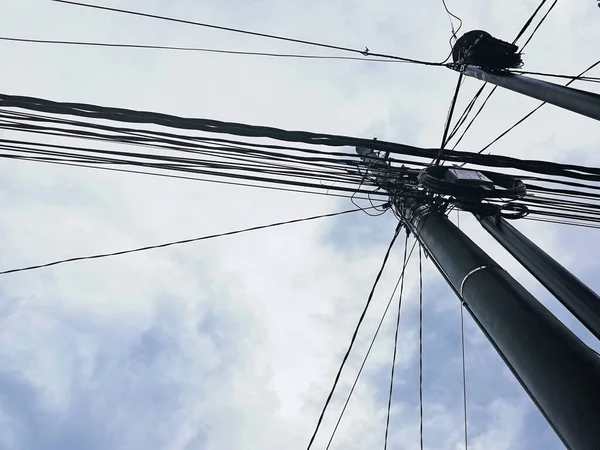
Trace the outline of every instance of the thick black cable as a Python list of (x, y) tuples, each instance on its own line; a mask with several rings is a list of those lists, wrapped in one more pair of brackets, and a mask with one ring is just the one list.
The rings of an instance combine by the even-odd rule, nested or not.
[[(403, 271), (401, 277), (400, 293), (398, 300), (398, 306), (394, 339), (394, 347), (391, 368), (390, 383), (386, 418), (386, 422), (384, 442), (384, 450), (387, 450), (388, 442), (389, 427), (393, 394), (394, 379), (398, 341), (398, 336), (401, 314), (402, 299), (404, 287), (404, 273), (407, 263), (407, 252), (406, 254), (409, 233), (407, 231), (406, 235), (403, 262)], [(417, 242), (415, 239), (415, 245)]]
[[(433, 159), (440, 149), (426, 149), (383, 141), (342, 136), (296, 131), (288, 131), (270, 127), (257, 126), (204, 119), (189, 119), (162, 114), (113, 108), (108, 108), (91, 105), (68, 103), (57, 103), (46, 100), (0, 94), (0, 106), (25, 108), (48, 113), (66, 114), (92, 118), (138, 123), (150, 123), (164, 126), (252, 137), (261, 137), (291, 142), (302, 142), (308, 144), (334, 146), (361, 146), (392, 153)], [(456, 162), (466, 162), (494, 167), (509, 167), (532, 172), (583, 179), (597, 180), (600, 173), (600, 169), (570, 164), (562, 164), (538, 160), (532, 161), (503, 156), (495, 156), (491, 157), (470, 152), (447, 151), (445, 153), (445, 160)]]
[(316, 437), (328, 406), (332, 398), (340, 378), (343, 369), (355, 342), (361, 325), (371, 303), (376, 288), (381, 277), (394, 244), (401, 228), (401, 223), (399, 223), (394, 233), (393, 237), (385, 254), (383, 261), (372, 287), (365, 306), (362, 312), (352, 336), (350, 343), (341, 363), (335, 378), (334, 382), (318, 419), (316, 426), (308, 444), (307, 449), (308, 450), (310, 449)]
[(339, 426), (354, 391), (359, 380), (368, 358), (387, 314), (399, 285), (404, 279), (406, 268), (411, 258), (413, 252), (416, 247), (417, 242), (415, 239), (407, 258), (406, 253), (406, 248), (408, 237), (407, 233), (406, 238), (403, 260), (404, 261), (401, 273), (398, 279), (382, 316), (362, 362), (356, 377), (350, 390), (339, 416), (331, 436), (326, 449), (329, 450), (331, 444)]
[(159, 177), (203, 182), (240, 187), (248, 187), (255, 188), (278, 191), (318, 195), (335, 197), (360, 199), (363, 200), (368, 200), (368, 197), (361, 197), (353, 195), (347, 195), (336, 193), (328, 193), (322, 192), (272, 186), (257, 185), (239, 182), (226, 181), (201, 178), (188, 176), (158, 173), (138, 170), (96, 166), (77, 163), (71, 163), (59, 161), (50, 161), (35, 159), (20, 158), (16, 157), (9, 158), (8, 156), (0, 154), (0, 158), (38, 162), (91, 169), (110, 171), (134, 174), (157, 176)]
[(433, 66), (444, 66), (445, 64), (441, 62), (431, 62), (370, 52), (368, 48), (362, 50), (310, 41), (245, 30), (228, 27), (175, 18), (140, 12), (83, 3), (65, 0), (50, 0), (54, 2), (120, 13), (186, 24), (198, 26), (225, 31), (266, 38), (331, 49), (355, 53), (365, 56), (369, 56), (392, 59), (417, 64)]
[(220, 54), (232, 55), (255, 56), (289, 58), (323, 60), (340, 60), (397, 63), (404, 61), (391, 59), (378, 59), (362, 57), (350, 57), (319, 55), (290, 54), (282, 53), (257, 52), (239, 51), (192, 47), (170, 46), (134, 44), (93, 42), (85, 41), (53, 40), (19, 38), (0, 36), (0, 41), (58, 45), (85, 46), (113, 48), (143, 49), (164, 50)]
[(423, 282), (422, 259), (422, 246), (419, 246), (419, 393), (420, 415), (420, 449), (423, 450), (424, 446), (423, 445), (424, 440), (423, 437)]
[(361, 209), (354, 209), (333, 213), (325, 214), (280, 222), (221, 233), (188, 239), (180, 240), (159, 244), (114, 252), (69, 258), (55, 261), (47, 263), (0, 271), (0, 275), (4, 275), (14, 273), (44, 268), (72, 262), (104, 258), (128, 254), (189, 243), (202, 241), (254, 231), (314, 220), (322, 218), (333, 217), (359, 211)]

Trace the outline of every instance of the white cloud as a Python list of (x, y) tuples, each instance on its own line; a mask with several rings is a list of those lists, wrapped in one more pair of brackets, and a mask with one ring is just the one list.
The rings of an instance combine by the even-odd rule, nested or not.
[[(90, 261), (2, 277), (0, 323), (0, 435), (2, 448), (66, 448), (265, 449), (302, 448), (306, 445), (396, 224), (387, 216), (366, 223), (352, 217), (308, 223), (107, 260)], [(83, 48), (39, 47), (0, 43), (2, 92), (135, 108), (192, 116), (378, 138), (428, 146), (437, 146), (457, 74), (441, 69), (395, 64), (289, 60)], [(346, 200), (4, 161), (1, 192), (0, 263), (4, 268), (179, 239), (349, 208)], [(400, 2), (285, 2), (144, 2), (131, 0), (106, 4), (383, 52), (435, 60), (446, 56), (449, 26), (441, 4), (408, 5)], [(315, 49), (33, 0), (5, 0), (0, 25), (8, 36), (114, 41), (312, 53)], [(463, 436), (458, 303), (426, 261), (425, 266), (425, 441), (427, 448), (459, 448)], [(560, 449), (550, 430), (542, 427), (536, 411), (473, 324), (467, 319), (467, 352), (472, 448), (516, 448), (534, 436)], [(596, 164), (599, 156), (588, 150), (600, 137), (592, 121), (548, 107), (491, 149), (508, 155)], [(597, 6), (591, 1), (557, 5), (526, 53), (526, 68), (568, 73), (578, 72), (592, 62)], [(393, 307), (334, 442), (334, 449), (372, 448), (382, 444), (395, 311)], [(405, 293), (391, 430), (391, 448), (415, 448), (418, 438), (418, 281), (413, 260)], [(400, 270), (402, 241), (400, 237), (328, 414), (316, 449), (327, 439)], [(465, 29), (482, 28), (508, 40), (538, 4), (534, 1), (485, 3), (463, 0), (448, 5), (465, 20)], [(536, 103), (504, 91), (497, 93), (460, 148), (478, 149)], [(588, 274), (597, 263), (580, 251), (587, 243), (564, 230), (525, 222), (518, 225), (577, 274)], [(466, 216), (460, 226), (531, 289), (541, 289)], [(480, 84), (467, 79), (459, 101), (464, 105)], [(570, 318), (546, 296), (544, 300), (564, 321)], [(360, 235), (360, 246), (347, 235)]]

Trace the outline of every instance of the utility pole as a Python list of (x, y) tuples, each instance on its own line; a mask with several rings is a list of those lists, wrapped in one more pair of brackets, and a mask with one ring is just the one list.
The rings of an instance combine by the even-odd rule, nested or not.
[(460, 37), (455, 44), (452, 52), (454, 64), (449, 65), (454, 69), (469, 77), (473, 77), (551, 104), (600, 121), (600, 95), (508, 72), (507, 69), (520, 67), (523, 63), (517, 46), (492, 37), (489, 33), (481, 30), (473, 30)]
[(600, 297), (576, 277), (504, 219), (500, 217), (493, 217), (474, 214), (481, 225), (550, 292), (583, 324), (600, 340)]
[[(388, 192), (396, 214), (418, 239), (435, 265), (520, 383), (567, 447), (575, 450), (596, 448), (600, 440), (600, 358), (555, 317), (524, 288), (450, 221), (443, 211), (422, 186), (397, 180), (396, 186), (389, 165), (384, 161), (377, 161), (376, 152), (356, 148), (369, 168), (371, 175), (370, 179)], [(400, 195), (406, 190), (412, 190), (412, 195)]]
[(545, 102), (600, 121), (600, 95), (585, 91), (555, 84), (521, 75), (517, 75), (507, 72), (493, 72), (477, 66), (467, 65), (461, 71), (464, 75), (482, 80)]

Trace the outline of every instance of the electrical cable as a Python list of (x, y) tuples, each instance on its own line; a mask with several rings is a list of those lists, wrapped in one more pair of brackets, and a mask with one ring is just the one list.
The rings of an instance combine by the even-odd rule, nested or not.
[[(394, 339), (394, 346), (391, 369), (390, 383), (388, 400), (385, 431), (384, 444), (384, 450), (387, 450), (390, 418), (393, 395), (394, 378), (398, 341), (398, 335), (400, 322), (402, 301), (404, 286), (404, 277), (402, 274), (401, 279), (400, 292), (398, 300), (398, 306)], [(405, 242), (405, 248), (403, 260), (403, 273), (408, 262), (406, 253), (409, 235), (407, 231)]]
[(544, 22), (549, 14), (553, 9), (556, 5), (558, 0), (554, 0), (554, 1), (546, 13), (542, 18), (528, 39), (523, 45), (521, 50), (522, 50), (526, 47), (540, 27)]
[(462, 365), (463, 399), (464, 425), (464, 436), (465, 450), (469, 449), (468, 448), (468, 441), (467, 400), (466, 375), (465, 349), (464, 326), (464, 307), (462, 299), (459, 305), (460, 309), (461, 337), (461, 345)]
[(423, 282), (422, 259), (422, 246), (419, 246), (419, 393), (420, 415), (420, 449), (423, 450), (424, 446), (423, 433)]
[(223, 237), (254, 231), (314, 220), (322, 218), (334, 217), (359, 211), (361, 209), (355, 209), (333, 213), (325, 214), (280, 222), (221, 233), (208, 235), (189, 239), (180, 240), (154, 245), (119, 251), (64, 259), (42, 264), (38, 264), (24, 267), (0, 271), (0, 275), (35, 270), (72, 262), (87, 260), (106, 258), (161, 248), (213, 239)]
[(361, 61), (395, 63), (399, 63), (404, 61), (392, 59), (378, 59), (363, 57), (351, 57), (320, 55), (289, 54), (283, 53), (256, 52), (240, 51), (192, 47), (170, 46), (116, 43), (91, 42), (86, 41), (52, 40), (19, 38), (0, 36), (0, 41), (43, 44), (62, 45), (114, 48), (143, 49), (164, 50), (207, 53), (233, 55), (274, 57), (321, 60), (338, 60)]
[[(350, 400), (367, 361), (386, 316), (393, 300), (398, 287), (404, 278), (406, 268), (416, 247), (417, 242), (415, 239), (407, 258), (406, 253), (406, 248), (407, 242), (405, 242), (405, 247), (403, 259), (404, 262), (401, 273), (396, 283), (393, 291), (389, 299), (383, 314), (379, 322), (376, 330), (370, 343), (365, 356), (362, 362), (356, 377), (346, 399), (326, 448), (326, 450), (329, 450), (330, 447)], [(406, 236), (406, 240), (408, 240), (408, 233)]]
[[(494, 86), (475, 115), (471, 120), (462, 134), (453, 147), (453, 151), (463, 138), (483, 109), (497, 88), (497, 86)], [(542, 0), (536, 9), (525, 23), (511, 44), (515, 45), (516, 43), (524, 33), (528, 29), (532, 22), (547, 0)], [(474, 104), (488, 84), (486, 81), (477, 92), (467, 107), (469, 111), (462, 112), (465, 117), (465, 121)], [(521, 48), (522, 52), (538, 29), (541, 24), (540, 22), (527, 41)], [(450, 139), (458, 130), (458, 126), (451, 135)], [(541, 21), (545, 20), (549, 12), (548, 12)], [(555, 6), (553, 4), (550, 10)]]
[(157, 19), (185, 24), (198, 26), (225, 31), (266, 38), (313, 46), (355, 53), (365, 56), (369, 56), (392, 59), (409, 63), (432, 66), (444, 66), (445, 64), (441, 62), (433, 62), (395, 56), (370, 52), (368, 48), (362, 50), (310, 41), (245, 30), (192, 21), (140, 12), (83, 3), (65, 0), (50, 0), (54, 2), (89, 8), (102, 10), (143, 17)]
[(456, 86), (449, 109), (446, 120), (441, 143), (440, 150), (433, 164), (439, 164), (445, 147), (447, 143), (447, 138), (454, 110), (462, 82), (463, 78), (463, 74), (462, 71), (459, 75)]
[(332, 398), (338, 383), (343, 369), (355, 342), (361, 325), (370, 305), (376, 288), (378, 284), (394, 244), (401, 228), (401, 223), (399, 223), (395, 231), (385, 255), (381, 266), (373, 284), (365, 306), (360, 316), (349, 345), (340, 365), (333, 384), (319, 417), (316, 426), (308, 444), (307, 450), (310, 450), (318, 432), (329, 404)]
[[(497, 137), (481, 149), (478, 153), (480, 154), (482, 153), (499, 140), (531, 116), (548, 102), (541, 102), (540, 104), (520, 119), (514, 124), (503, 132)], [(593, 69), (600, 64), (600, 60), (598, 60), (583, 71), (578, 75), (569, 81), (564, 87), (568, 87), (586, 73)]]
[[(452, 13), (448, 8), (446, 2), (446, 0), (441, 0), (443, 6), (448, 16), (450, 22), (451, 28), (451, 32), (452, 34), (449, 40), (450, 46), (452, 50), (453, 45), (452, 40), (457, 40), (457, 34), (463, 26), (463, 22), (461, 18)], [(459, 22), (459, 26), (455, 31), (452, 18), (456, 18)]]

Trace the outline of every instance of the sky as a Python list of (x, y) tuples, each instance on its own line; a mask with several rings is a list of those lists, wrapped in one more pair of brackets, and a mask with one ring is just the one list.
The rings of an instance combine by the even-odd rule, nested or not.
[[(305, 449), (396, 226), (393, 216), (372, 217), (356, 214), (113, 258), (0, 276), (0, 449), (157, 449), (174, 450)], [(269, 58), (146, 50), (81, 48), (0, 42), (0, 83), (2, 93), (162, 112), (178, 115), (378, 139), (430, 147), (438, 146), (457, 74), (444, 68), (392, 63)], [(3, 160), (0, 181), (0, 270), (70, 257), (131, 248), (352, 208), (348, 199), (236, 187)], [(361, 1), (189, 0), (89, 0), (93, 3), (338, 45), (434, 61), (444, 60), (449, 51), (450, 23), (440, 1)], [(333, 54), (315, 48), (60, 4), (45, 0), (0, 0), (0, 34), (6, 37), (97, 41), (294, 53)], [(465, 316), (469, 449), (559, 449), (563, 446), (471, 319)], [(428, 260), (424, 259), (423, 356), (424, 444), (427, 449), (464, 449), (460, 304)], [(522, 56), (527, 70), (576, 74), (596, 61), (600, 13), (594, 0), (559, 1)], [(600, 129), (593, 120), (547, 106), (489, 149), (496, 154), (598, 166)], [(354, 450), (383, 447), (396, 313), (392, 307), (330, 448)], [(403, 298), (388, 449), (413, 449), (419, 446), (419, 394), (418, 257), (408, 267)], [(598, 231), (519, 220), (516, 226), (594, 289), (600, 289), (594, 247)], [(401, 270), (404, 236), (400, 234), (314, 447), (324, 448)], [(446, 0), (449, 8), (464, 21), (464, 30), (483, 29), (504, 40), (512, 40), (539, 2), (531, 0), (507, 1)], [(465, 213), (460, 215), (460, 227), (589, 345), (599, 348), (588, 332)], [(458, 148), (477, 151), (539, 102), (499, 89)], [(462, 87), (458, 105), (464, 107), (481, 83), (469, 78)]]

